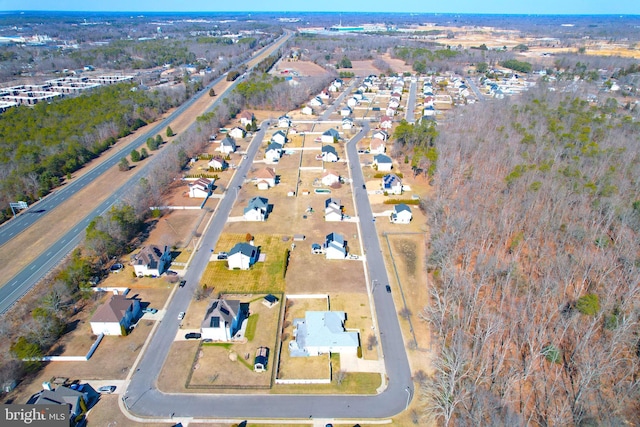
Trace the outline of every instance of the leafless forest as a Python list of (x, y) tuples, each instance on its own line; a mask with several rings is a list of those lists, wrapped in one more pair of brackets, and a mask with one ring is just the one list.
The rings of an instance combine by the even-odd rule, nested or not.
[(628, 110), (616, 109), (614, 101), (598, 108), (576, 97), (540, 89), (517, 100), (485, 103), (464, 110), (464, 115), (441, 129), (437, 144), (440, 156), (434, 182), (435, 196), (424, 203), (431, 229), (430, 253), (427, 262), (431, 300), (419, 316), (431, 325), (435, 341), (434, 377), (422, 382), (425, 411), (445, 425), (537, 425), (560, 426), (623, 425), (640, 417), (638, 402), (640, 257), (637, 250), (640, 225), (640, 152), (637, 121)]

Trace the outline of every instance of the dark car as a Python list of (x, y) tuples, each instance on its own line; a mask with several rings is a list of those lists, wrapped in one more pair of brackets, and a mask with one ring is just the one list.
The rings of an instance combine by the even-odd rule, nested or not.
[(386, 285), (386, 289), (387, 293), (391, 293), (391, 289), (390, 285)]
[(186, 284), (186, 280), (181, 280), (179, 283), (179, 287), (184, 287)]
[(193, 333), (189, 333), (185, 334), (185, 339), (189, 340), (190, 339), (199, 339), (201, 338), (201, 334), (199, 333), (191, 332)]

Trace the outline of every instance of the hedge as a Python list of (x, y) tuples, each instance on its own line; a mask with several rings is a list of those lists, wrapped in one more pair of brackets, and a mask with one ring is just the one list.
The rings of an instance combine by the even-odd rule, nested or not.
[(421, 200), (417, 199), (386, 199), (385, 201), (384, 199), (384, 204), (400, 204), (415, 205), (419, 205)]

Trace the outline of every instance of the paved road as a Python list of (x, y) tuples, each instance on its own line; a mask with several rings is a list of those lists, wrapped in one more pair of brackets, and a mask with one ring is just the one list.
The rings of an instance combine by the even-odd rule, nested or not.
[(472, 90), (475, 94), (479, 102), (483, 102), (485, 101), (485, 97), (484, 96), (480, 91), (474, 81), (472, 77), (469, 77), (464, 80), (468, 83)]
[[(0, 290), (0, 314), (4, 313), (19, 299), (25, 294), (50, 271), (59, 264), (64, 257), (76, 247), (83, 238), (86, 227), (93, 218), (106, 212), (112, 206), (123, 198), (138, 183), (140, 178), (144, 177), (156, 158), (162, 156), (152, 156), (123, 186), (118, 189), (68, 232), (44, 251), (34, 260), (18, 273), (4, 282)], [(195, 102), (200, 96), (208, 96), (208, 90), (227, 76), (223, 75), (214, 80), (197, 95), (178, 108), (164, 120), (154, 125), (145, 133), (126, 146), (120, 149), (119, 153), (106, 160), (89, 172), (57, 190), (28, 210), (0, 227), (0, 246), (17, 235), (38, 220), (42, 219), (50, 211), (56, 208), (78, 191), (88, 185), (111, 167), (115, 167), (122, 157), (129, 154), (131, 150), (143, 144), (147, 139), (161, 131)], [(262, 53), (267, 51), (277, 44), (283, 43), (291, 36), (292, 32), (287, 32), (273, 43), (245, 62), (255, 61)], [(208, 111), (212, 110), (225, 96), (222, 93)], [(239, 79), (226, 90), (227, 95), (241, 81)]]
[[(350, 418), (382, 418), (392, 416), (404, 410), (413, 395), (413, 386), (404, 344), (392, 296), (386, 292), (385, 285), (389, 282), (367, 194), (363, 188), (364, 180), (362, 169), (358, 167), (356, 145), (369, 129), (369, 125), (365, 122), (363, 130), (347, 144), (348, 156), (354, 161), (350, 165), (359, 217), (361, 221), (362, 240), (367, 256), (369, 273), (374, 285), (374, 296), (386, 371), (388, 376), (388, 387), (380, 394), (372, 396), (319, 395), (283, 395), (169, 394), (160, 392), (156, 387), (156, 377), (161, 370), (179, 326), (177, 316), (180, 311), (186, 311), (199, 280), (209, 260), (210, 250), (218, 240), (237, 195), (231, 190), (218, 206), (216, 214), (201, 241), (202, 247), (194, 256), (185, 277), (187, 281), (185, 288), (178, 290), (139, 365), (139, 370), (134, 374), (124, 397), (125, 406), (135, 415), (154, 417), (220, 417), (243, 418)], [(251, 163), (246, 160), (238, 169), (230, 184), (231, 189), (239, 187)], [(259, 132), (248, 149), (248, 158), (253, 159), (259, 147), (262, 136)]]
[(412, 78), (410, 83), (409, 94), (407, 102), (406, 109), (405, 119), (407, 122), (412, 124), (415, 123), (415, 112), (414, 114), (415, 107), (416, 95), (417, 81)]

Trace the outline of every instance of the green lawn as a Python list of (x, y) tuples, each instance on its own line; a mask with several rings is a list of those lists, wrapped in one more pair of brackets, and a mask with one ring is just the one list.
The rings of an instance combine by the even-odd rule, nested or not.
[(258, 321), (259, 315), (257, 314), (252, 314), (248, 319), (245, 333), (245, 337), (246, 337), (248, 341), (253, 341), (257, 328)]
[[(288, 247), (287, 243), (282, 241), (281, 235), (254, 235), (254, 244), (260, 248), (260, 253), (266, 255), (265, 262), (259, 262), (255, 264), (248, 270), (229, 270), (225, 261), (215, 261), (209, 263), (201, 279), (201, 284), (214, 287), (215, 293), (237, 293), (241, 294), (274, 293), (283, 293), (285, 288), (285, 281), (283, 275), (285, 260), (285, 251)], [(221, 236), (217, 245), (215, 251), (229, 251), (236, 243), (245, 241), (245, 235), (228, 233)]]

